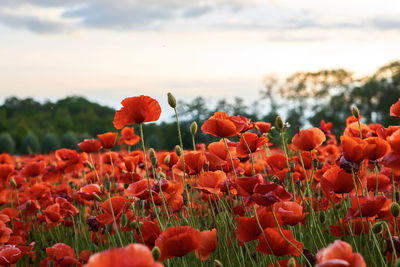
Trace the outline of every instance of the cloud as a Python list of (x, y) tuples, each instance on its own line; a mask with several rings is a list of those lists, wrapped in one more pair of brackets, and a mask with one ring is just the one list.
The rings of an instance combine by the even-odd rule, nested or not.
[(38, 33), (55, 33), (65, 31), (67, 30), (67, 26), (62, 23), (55, 22), (51, 22), (32, 16), (14, 16), (6, 14), (0, 12), (0, 23), (7, 25), (14, 28), (23, 28)]

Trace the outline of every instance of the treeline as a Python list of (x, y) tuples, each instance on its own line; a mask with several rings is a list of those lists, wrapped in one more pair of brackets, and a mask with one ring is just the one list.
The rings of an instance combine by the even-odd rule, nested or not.
[[(288, 124), (292, 132), (296, 131), (298, 127), (313, 125), (318, 126), (321, 120), (333, 122), (334, 126), (334, 133), (338, 134), (344, 129), (346, 117), (350, 115), (350, 109), (352, 105), (357, 105), (361, 112), (365, 123), (378, 122), (386, 126), (400, 124), (399, 118), (389, 117), (389, 108), (400, 96), (400, 61), (394, 61), (380, 68), (372, 75), (360, 78), (354, 77), (352, 72), (342, 69), (332, 69), (313, 72), (298, 72), (284, 79), (272, 75), (266, 76), (264, 86), (257, 101), (247, 104), (244, 99), (237, 97), (230, 99), (221, 99), (212, 108), (206, 99), (200, 96), (189, 102), (178, 101), (178, 109), (183, 140), (186, 147), (191, 147), (192, 143), (189, 126), (195, 120), (200, 127), (205, 120), (216, 111), (224, 111), (231, 115), (241, 115), (251, 118), (254, 122), (259, 120), (273, 122), (277, 114), (281, 115)], [(46, 153), (62, 147), (77, 149), (77, 143), (86, 138), (95, 137), (97, 134), (115, 130), (112, 123), (115, 110), (89, 101), (82, 97), (68, 97), (55, 102), (40, 103), (31, 98), (21, 99), (10, 97), (0, 107), (0, 152), (5, 152), (24, 154), (33, 153)], [(147, 124), (144, 129), (147, 146), (157, 149), (172, 149), (178, 142), (176, 122), (162, 122), (157, 124)], [(216, 140), (209, 135), (205, 135), (198, 131), (195, 141), (207, 143)]]

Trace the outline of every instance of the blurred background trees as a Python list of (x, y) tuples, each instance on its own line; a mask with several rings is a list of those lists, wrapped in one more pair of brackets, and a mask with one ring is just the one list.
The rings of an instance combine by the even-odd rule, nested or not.
[[(343, 69), (331, 69), (314, 72), (297, 72), (282, 80), (277, 75), (267, 75), (264, 79), (264, 86), (257, 101), (246, 105), (245, 99), (238, 97), (218, 100), (215, 105), (210, 106), (205, 98), (200, 96), (190, 101), (178, 101), (178, 111), (180, 118), (183, 139), (185, 147), (192, 147), (189, 126), (195, 120), (200, 127), (196, 135), (196, 143), (207, 143), (218, 140), (210, 135), (203, 134), (200, 129), (203, 122), (216, 111), (224, 111), (231, 115), (242, 115), (250, 118), (254, 121), (262, 120), (273, 123), (275, 118), (279, 113), (291, 126), (293, 133), (297, 127), (319, 126), (321, 120), (329, 121), (334, 124), (334, 133), (338, 134), (342, 132), (345, 126), (345, 120), (351, 114), (350, 109), (352, 105), (357, 105), (361, 112), (365, 123), (377, 122), (386, 126), (390, 124), (400, 124), (399, 118), (389, 117), (389, 108), (400, 96), (400, 61), (394, 61), (380, 68), (372, 75), (360, 78), (355, 78), (353, 73)], [(14, 97), (7, 98), (0, 107), (0, 152), (19, 153), (25, 154), (34, 153), (47, 153), (62, 147), (66, 148), (77, 149), (77, 143), (86, 138), (96, 137), (97, 134), (109, 131), (116, 131), (112, 123), (116, 110), (89, 101), (82, 97), (75, 96), (65, 98), (55, 102), (40, 103), (31, 98), (21, 99)], [(149, 124), (144, 127), (146, 145), (158, 149), (173, 149), (178, 140), (175, 121), (165, 122)]]

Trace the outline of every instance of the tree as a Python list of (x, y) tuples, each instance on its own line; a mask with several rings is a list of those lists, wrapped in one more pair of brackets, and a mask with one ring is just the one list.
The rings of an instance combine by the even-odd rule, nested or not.
[(29, 131), (25, 136), (22, 141), (21, 144), (21, 148), (20, 150), (22, 154), (35, 154), (40, 153), (40, 143), (38, 137), (33, 132)]
[(1, 133), (0, 134), (0, 153), (4, 153), (5, 152), (11, 154), (13, 154), (15, 151), (15, 143), (11, 135), (7, 132), (3, 132)]

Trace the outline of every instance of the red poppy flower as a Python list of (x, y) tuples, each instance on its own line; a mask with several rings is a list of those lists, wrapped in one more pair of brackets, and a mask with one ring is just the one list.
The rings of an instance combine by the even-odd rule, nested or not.
[(155, 246), (159, 247), (161, 252), (160, 261), (170, 258), (175, 257), (180, 257), (186, 255), (192, 251), (197, 250), (200, 246), (199, 231), (196, 229), (189, 226), (178, 226), (165, 229), (155, 242)]
[(363, 149), (363, 156), (365, 159), (372, 160), (376, 160), (386, 155), (390, 150), (390, 145), (384, 139), (377, 137), (370, 137), (363, 140), (365, 142), (365, 146)]
[(303, 244), (295, 239), (292, 230), (281, 229), (284, 235), (297, 249), (295, 248), (282, 237), (278, 229), (279, 228), (265, 228), (263, 233), (260, 234), (258, 238), (259, 242), (256, 248), (258, 251), (264, 254), (272, 254), (276, 256), (291, 255), (296, 257), (301, 255), (303, 248)]
[(340, 217), (340, 221), (337, 222), (337, 225), (330, 225), (329, 227), (332, 234), (333, 235), (337, 237), (345, 235), (347, 236), (365, 234), (369, 232), (369, 227), (368, 220), (372, 225), (374, 222), (373, 216), (372, 218), (363, 218), (363, 220), (362, 221), (360, 217), (358, 217), (345, 222), (345, 219), (341, 218)]
[(244, 133), (242, 137), (240, 139), (239, 145), (237, 146), (236, 151), (238, 156), (245, 156), (249, 154), (250, 152), (253, 153), (255, 152), (266, 143), (268, 143), (268, 138), (266, 137), (258, 137), (257, 134), (251, 133)]
[(99, 185), (97, 184), (90, 184), (80, 188), (80, 189), (77, 193), (78, 195), (84, 199), (89, 200), (93, 200), (94, 198), (94, 194), (97, 194), (99, 197), (101, 194), (101, 190)]
[(318, 128), (313, 127), (315, 128), (310, 128), (302, 130), (298, 133), (295, 134), (292, 139), (292, 143), (293, 147), (297, 150), (306, 151), (310, 151), (320, 146), (326, 139), (325, 134)]
[(117, 140), (118, 133), (110, 132), (106, 132), (108, 133), (98, 134), (97, 137), (99, 138), (104, 149), (110, 149), (114, 147), (116, 143), (116, 138)]
[(123, 107), (116, 112), (113, 123), (116, 129), (121, 129), (124, 125), (137, 124), (147, 122), (157, 121), (159, 119), (161, 112), (161, 108), (158, 102), (154, 99), (148, 96), (140, 95), (142, 96), (131, 97), (125, 98), (121, 103)]
[(140, 137), (134, 133), (134, 127), (124, 127), (121, 131), (121, 136), (118, 142), (120, 145), (125, 143), (126, 144), (132, 146), (136, 144), (140, 141)]
[(81, 266), (80, 262), (76, 259), (76, 255), (75, 252), (70, 246), (63, 243), (58, 243), (50, 247), (46, 248), (46, 252), (48, 256), (48, 258), (44, 260), (44, 262), (52, 260), (53, 261), (55, 265), (53, 266), (70, 266), (74, 265)]
[(63, 220), (62, 216), (60, 214), (60, 205), (57, 203), (49, 206), (43, 211), (45, 216), (46, 221), (49, 225), (54, 226), (61, 224), (61, 223)]
[(218, 194), (220, 191), (220, 187), (221, 183), (224, 183), (227, 177), (226, 176), (225, 172), (221, 171), (217, 171), (211, 172), (205, 172), (201, 174), (198, 178), (198, 185), (196, 188), (201, 190), (204, 192), (214, 194)]
[(260, 121), (259, 122), (255, 122), (255, 126), (260, 130), (262, 134), (267, 133), (268, 133), (271, 127), (271, 123)]
[(217, 233), (215, 228), (211, 230), (209, 230), (203, 231), (199, 233), (200, 245), (200, 246), (196, 252), (196, 256), (202, 260), (204, 260), (208, 259), (212, 252), (216, 250), (217, 246)]
[(387, 187), (392, 185), (391, 180), (387, 175), (380, 173), (376, 174), (371, 174), (367, 176), (367, 187), (369, 191), (375, 191), (376, 189), (376, 184), (378, 179), (378, 191), (382, 191), (389, 188)]
[(387, 137), (387, 141), (388, 141), (393, 152), (400, 154), (400, 129), (398, 129), (389, 136)]
[(8, 266), (12, 264), (15, 264), (23, 255), (23, 253), (17, 246), (13, 245), (3, 245), (1, 246), (0, 247), (0, 265), (3, 266)]
[(331, 129), (332, 131), (333, 126), (332, 122), (326, 122), (323, 120), (321, 120), (320, 123), (320, 127), (319, 127), (326, 135), (331, 134)]
[(325, 172), (322, 177), (320, 181), (322, 190), (323, 190), (324, 194), (330, 198), (337, 194), (349, 193), (354, 189), (354, 185), (352, 173), (347, 173), (344, 169), (334, 166)]
[(286, 157), (282, 154), (276, 154), (269, 156), (267, 160), (268, 165), (275, 171), (276, 170), (281, 170), (287, 167)]
[(348, 124), (343, 134), (350, 137), (360, 138), (360, 126), (361, 128), (361, 134), (362, 138), (366, 138), (368, 135), (370, 131), (370, 130), (366, 124), (362, 123), (361, 122), (359, 126), (358, 121)]
[(155, 241), (159, 236), (162, 232), (157, 222), (149, 221), (144, 221), (143, 225), (140, 228), (140, 234), (136, 234), (136, 238), (142, 242), (146, 245), (150, 247), (154, 247)]
[(383, 165), (389, 168), (391, 168), (395, 170), (400, 170), (400, 154), (395, 153), (393, 152), (389, 152), (381, 161)]
[(93, 153), (98, 152), (101, 148), (102, 146), (100, 141), (95, 139), (84, 139), (84, 141), (78, 144), (78, 145), (81, 150), (82, 151), (88, 153)]
[(257, 175), (250, 177), (242, 177), (234, 179), (233, 184), (237, 191), (237, 194), (241, 196), (249, 196), (253, 194), (254, 186), (255, 188), (256, 184), (263, 183), (264, 179), (261, 174), (257, 174)]
[(353, 253), (351, 245), (343, 241), (339, 240), (335, 240), (335, 242), (327, 247), (319, 250), (316, 257), (319, 264), (315, 267), (336, 267), (340, 266), (357, 267), (365, 267), (367, 266), (362, 256), (357, 253)]
[(390, 116), (393, 116), (400, 117), (400, 97), (397, 102), (391, 106), (390, 111)]
[(213, 116), (212, 116), (204, 122), (201, 128), (201, 130), (205, 133), (206, 133), (219, 137), (228, 137), (236, 135), (243, 129), (243, 125), (237, 125), (231, 120), (229, 115), (227, 113), (223, 112), (215, 112)]
[(89, 259), (91, 254), (89, 250), (82, 250), (79, 256), (79, 261), (84, 264), (88, 262)]
[(343, 150), (343, 154), (346, 160), (352, 162), (356, 163), (360, 163), (364, 158), (363, 151), (366, 145), (366, 143), (362, 140), (358, 138), (351, 137), (344, 135), (340, 137)]
[[(373, 196), (358, 196), (358, 201), (356, 196), (355, 195), (351, 195), (351, 206), (349, 209), (345, 219), (347, 220), (353, 218), (361, 216), (364, 217), (371, 217), (377, 215), (378, 213), (384, 205), (386, 201), (385, 197), (381, 195)], [(360, 215), (360, 211), (361, 209), (361, 213)], [(359, 207), (358, 205), (359, 202)]]
[(133, 266), (148, 267), (162, 267), (162, 264), (155, 261), (150, 250), (145, 245), (139, 244), (130, 244), (126, 246), (121, 248), (114, 248), (94, 254), (90, 257), (88, 262), (84, 267), (112, 267), (116, 266), (121, 267), (129, 267)]
[(230, 116), (230, 120), (235, 124), (239, 132), (243, 133), (254, 128), (254, 124), (252, 122), (251, 124), (251, 119), (245, 117), (240, 115), (236, 116)]
[[(236, 219), (238, 226), (235, 231), (235, 235), (240, 242), (249, 242), (257, 239), (262, 232), (258, 224), (257, 219), (254, 215), (253, 217), (237, 217)], [(256, 212), (260, 224), (263, 229), (271, 227), (275, 227), (277, 226), (272, 213), (269, 208), (264, 208)], [(277, 219), (279, 224), (282, 222), (279, 214), (276, 214)]]
[(31, 162), (25, 165), (22, 170), (21, 172), (22, 176), (27, 177), (25, 178), (33, 177), (37, 176), (43, 173), (45, 169), (45, 162), (41, 161), (37, 162)]
[[(103, 224), (110, 224), (114, 222), (114, 219), (118, 222), (118, 221), (124, 210), (125, 205), (129, 200), (123, 197), (119, 196), (115, 196), (104, 201), (101, 206), (105, 213), (97, 215), (96, 220)], [(112, 211), (114, 213), (114, 218), (113, 217)], [(112, 210), (111, 209), (112, 206)]]
[(259, 205), (265, 206), (269, 206), (276, 202), (283, 201), (287, 201), (292, 199), (292, 194), (286, 191), (285, 188), (273, 182), (267, 182), (263, 184), (257, 184), (254, 188), (254, 193), (251, 197), (252, 200)]
[[(185, 169), (186, 173), (191, 174), (196, 174), (200, 173), (203, 169), (206, 161), (205, 152), (203, 151), (191, 151), (187, 152), (184, 152), (184, 157)], [(176, 165), (179, 169), (183, 170), (183, 165), (182, 158), (180, 158)]]
[[(3, 244), (8, 242), (10, 238), (10, 236), (13, 231), (9, 228), (6, 225), (4, 221), (0, 220), (0, 244)], [(6, 216), (8, 219), (9, 220), (8, 216), (4, 215), (1, 216)]]
[(274, 213), (279, 215), (282, 220), (283, 225), (284, 224), (291, 225), (293, 226), (301, 222), (305, 219), (305, 215), (304, 210), (302, 206), (295, 202), (289, 201), (283, 201), (281, 202), (277, 202), (273, 204)]

